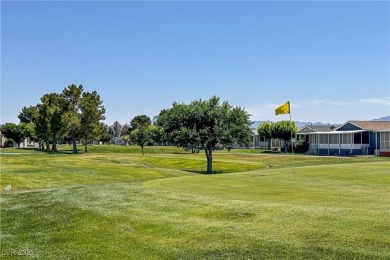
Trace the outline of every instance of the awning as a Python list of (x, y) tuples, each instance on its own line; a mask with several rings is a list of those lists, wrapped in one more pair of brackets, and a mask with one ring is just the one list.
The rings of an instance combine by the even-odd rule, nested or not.
[(315, 132), (301, 133), (297, 133), (297, 135), (314, 135), (318, 134), (323, 135), (328, 134), (332, 135), (341, 134), (352, 134), (356, 133), (369, 132), (366, 130), (354, 130), (352, 131), (338, 131), (322, 132)]

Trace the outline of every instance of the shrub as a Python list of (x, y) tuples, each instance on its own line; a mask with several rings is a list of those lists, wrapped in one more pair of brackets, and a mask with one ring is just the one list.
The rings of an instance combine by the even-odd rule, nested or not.
[(9, 147), (13, 147), (14, 145), (14, 141), (10, 139), (7, 139), (4, 144), (5, 149), (6, 148)]
[(295, 145), (295, 152), (300, 153), (306, 153), (309, 149), (309, 143), (305, 141), (298, 141)]

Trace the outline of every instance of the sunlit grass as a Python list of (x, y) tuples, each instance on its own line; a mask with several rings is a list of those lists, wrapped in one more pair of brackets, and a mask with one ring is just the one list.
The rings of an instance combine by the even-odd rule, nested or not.
[[(103, 259), (192, 259), (196, 258), (227, 259), (292, 258), (385, 259), (390, 257), (390, 185), (390, 162), (389, 158), (367, 157), (346, 158), (272, 154), (259, 150), (214, 151), (214, 170), (221, 174), (205, 175), (206, 160), (204, 153), (195, 154), (173, 147), (145, 147), (145, 157), (137, 146), (90, 146), (90, 153), (72, 154), (69, 146), (61, 146), (58, 154), (24, 149), (1, 149), (0, 201), (1, 249), (3, 253), (31, 249), (33, 258), (55, 259), (59, 258), (76, 259), (94, 258)], [(9, 183), (13, 186), (8, 193), (2, 188)]]

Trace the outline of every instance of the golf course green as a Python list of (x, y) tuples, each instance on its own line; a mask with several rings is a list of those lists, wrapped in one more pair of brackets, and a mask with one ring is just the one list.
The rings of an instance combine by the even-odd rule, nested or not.
[[(390, 259), (390, 159), (371, 156), (349, 157), (325, 157), (302, 155), (288, 155), (252, 149), (214, 152), (213, 174), (205, 174), (206, 158), (204, 153), (194, 154), (175, 147), (145, 147), (144, 157), (138, 146), (91, 146), (88, 153), (72, 154), (70, 146), (59, 146), (60, 151), (56, 153), (27, 149), (1, 149), (0, 201), (1, 253), (2, 258), (28, 257), (32, 259)], [(4, 190), (5, 186), (11, 184), (11, 190)]]

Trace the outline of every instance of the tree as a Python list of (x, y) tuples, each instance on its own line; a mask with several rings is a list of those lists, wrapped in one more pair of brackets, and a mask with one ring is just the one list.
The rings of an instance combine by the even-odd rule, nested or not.
[(170, 142), (177, 146), (185, 148), (190, 147), (198, 147), (205, 150), (207, 161), (207, 173), (212, 173), (212, 152), (217, 143), (226, 146), (235, 143), (245, 143), (249, 144), (251, 135), (249, 115), (242, 107), (233, 107), (226, 101), (220, 104), (220, 97), (213, 96), (208, 100), (198, 100), (188, 104), (183, 104), (173, 103), (173, 106), (164, 113), (160, 113), (158, 125), (162, 126)]
[(29, 107), (23, 107), (21, 112), (19, 113), (18, 117), (20, 120), (20, 122), (28, 124), (35, 124), (37, 120), (38, 116), (38, 111), (37, 106), (31, 106)]
[(262, 122), (257, 129), (257, 131), (260, 137), (264, 137), (268, 142), (268, 150), (272, 149), (271, 148), (271, 139), (273, 135), (273, 123), (271, 122)]
[[(57, 142), (64, 127), (63, 120), (62, 122), (62, 117), (64, 113), (65, 100), (60, 94), (56, 93), (49, 93), (51, 94), (46, 94), (41, 98), (40, 111), (41, 116), (45, 117), (45, 122), (48, 124), (47, 129), (48, 127), (49, 137), (52, 142), (52, 150), (57, 152)], [(49, 143), (49, 140), (46, 141)]]
[(72, 141), (73, 147), (73, 152), (76, 153), (78, 152), (77, 147), (77, 140), (79, 136), (81, 124), (80, 119), (80, 103), (83, 91), (84, 90), (82, 85), (77, 86), (74, 84), (70, 85), (62, 91), (62, 96), (65, 100), (65, 104), (64, 109), (65, 111), (62, 117), (62, 121), (64, 125), (64, 130), (69, 136)]
[(114, 137), (121, 137), (122, 130), (123, 126), (119, 123), (121, 122), (116, 121), (112, 124), (111, 128), (114, 134)]
[(38, 135), (36, 126), (38, 118), (39, 115), (37, 106), (32, 106), (28, 107), (23, 107), (21, 112), (19, 113), (18, 118), (19, 118), (21, 123), (25, 123), (32, 126), (34, 129), (34, 136), (31, 136), (30, 139), (31, 139), (38, 142), (40, 141), (40, 139)]
[(124, 124), (121, 130), (121, 136), (125, 136), (129, 134), (130, 132), (131, 127), (130, 125), (126, 123), (125, 126)]
[(91, 92), (84, 92), (80, 101), (80, 137), (84, 139), (85, 152), (88, 152), (88, 142), (94, 140), (92, 139), (98, 138), (101, 132), (101, 126), (100, 121), (105, 119), (105, 109), (99, 96), (96, 91)]
[(112, 134), (111, 127), (106, 124), (102, 123), (100, 123), (100, 131), (99, 138), (98, 140), (104, 143), (107, 143), (115, 136)]
[(137, 129), (141, 127), (146, 127), (151, 125), (151, 120), (148, 116), (144, 115), (138, 115), (133, 118), (130, 123), (131, 127), (131, 130), (133, 130)]
[(149, 126), (150, 133), (151, 135), (151, 139), (152, 139), (154, 143), (156, 143), (160, 145), (164, 142), (164, 132), (162, 127), (155, 125), (151, 125), (153, 126)]
[(101, 129), (100, 120), (105, 119), (104, 115), (105, 111), (99, 96), (96, 91), (90, 92), (85, 92), (82, 85), (77, 86), (74, 83), (63, 90), (61, 94), (55, 93), (51, 93), (43, 95), (40, 103), (35, 106), (23, 107), (18, 116), (22, 122), (29, 124), (35, 128), (38, 140), (45, 141), (47, 145), (47, 149), (50, 149), (50, 140), (53, 144), (52, 150), (57, 151), (56, 143), (59, 138), (63, 138), (72, 141), (73, 145), (73, 152), (77, 154), (77, 141), (81, 138), (85, 140), (86, 148), (87, 152), (87, 143), (101, 134)]
[(7, 123), (2, 126), (1, 127), (1, 131), (3, 135), (7, 138), (11, 139), (16, 143), (18, 147), (20, 147), (20, 143), (22, 143), (26, 138), (34, 135), (34, 130), (33, 126), (30, 125), (25, 123), (21, 123), (17, 125), (13, 123)]
[(39, 147), (44, 150), (43, 142), (46, 142), (46, 149), (50, 150), (49, 138), (50, 140), (50, 121), (48, 115), (47, 107), (40, 103), (35, 106), (23, 107), (21, 112), (19, 113), (18, 117), (22, 123), (33, 125), (35, 130), (35, 135), (36, 136), (32, 137), (35, 141), (39, 142)]
[(145, 127), (139, 127), (131, 132), (129, 136), (131, 142), (132, 142), (140, 146), (141, 146), (142, 154), (143, 156), (144, 154), (144, 146), (148, 143), (152, 142), (151, 126), (147, 126)]
[(291, 137), (296, 137), (298, 131), (297, 127), (295, 123), (296, 122), (283, 120), (284, 121), (279, 121), (273, 124), (273, 128), (272, 133), (273, 131), (273, 136), (271, 137), (282, 140), (284, 143), (285, 152), (287, 153), (289, 144), (291, 141)]
[(37, 106), (38, 112), (38, 117), (35, 126), (38, 138), (41, 140), (42, 149), (44, 149), (43, 144), (43, 142), (46, 142), (46, 149), (49, 150), (50, 148), (50, 140), (49, 142), (50, 136), (50, 124), (48, 115), (46, 107), (42, 104), (38, 104)]

